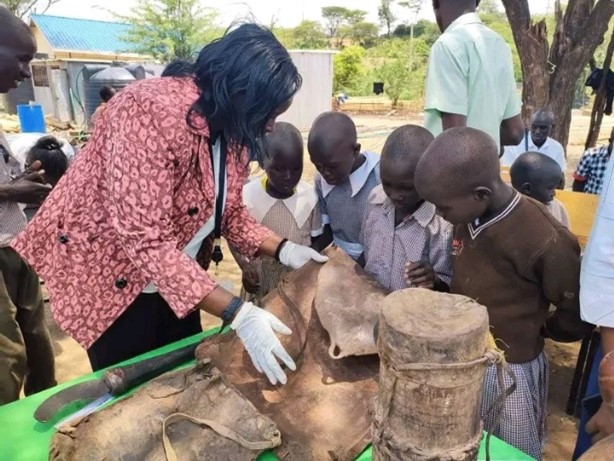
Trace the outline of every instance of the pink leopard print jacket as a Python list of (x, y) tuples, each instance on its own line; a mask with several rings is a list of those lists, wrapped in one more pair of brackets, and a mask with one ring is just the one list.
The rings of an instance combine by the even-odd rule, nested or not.
[[(139, 81), (127, 87), (110, 102), (97, 124), (93, 137), (44, 203), (27, 229), (14, 240), (13, 246), (36, 270), (45, 281), (50, 293), (51, 307), (59, 326), (86, 348), (90, 347), (152, 280), (178, 317), (184, 317), (217, 286), (200, 265), (180, 252), (214, 211), (214, 186), (208, 142), (209, 131), (205, 120), (197, 116), (192, 117), (193, 128), (185, 121), (188, 110), (198, 96), (198, 90), (192, 79), (163, 78)], [(250, 257), (272, 233), (250, 217), (242, 201), (242, 187), (246, 178), (246, 153), (242, 150), (240, 159), (232, 151), (227, 156), (227, 198), (222, 227), (223, 236), (242, 253)]]

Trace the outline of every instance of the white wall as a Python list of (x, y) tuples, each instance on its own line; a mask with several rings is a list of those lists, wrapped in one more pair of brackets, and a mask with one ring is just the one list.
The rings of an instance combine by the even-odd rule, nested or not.
[(335, 52), (323, 51), (290, 50), (290, 54), (292, 59), (303, 79), (303, 84), (301, 89), (295, 97), (292, 105), (287, 112), (280, 116), (279, 120), (291, 123), (301, 130), (308, 130), (316, 117), (323, 112), (331, 110), (331, 104), (333, 93), (333, 58)]

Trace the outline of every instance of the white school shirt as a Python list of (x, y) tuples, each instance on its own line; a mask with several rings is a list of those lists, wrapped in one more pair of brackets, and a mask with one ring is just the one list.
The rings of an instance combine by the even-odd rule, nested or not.
[(537, 152), (547, 156), (556, 161), (565, 173), (567, 167), (564, 148), (559, 142), (550, 137), (547, 138), (545, 142), (541, 147), (537, 147), (533, 142), (531, 135), (529, 131), (518, 146), (504, 146), (504, 153), (500, 160), (501, 166), (510, 167), (519, 156), (526, 152)]
[(580, 281), (580, 298), (581, 316), (584, 321), (600, 326), (614, 328), (614, 182), (613, 178), (614, 162), (609, 162), (603, 181), (603, 188), (593, 226), (582, 262)]
[[(193, 260), (195, 260), (204, 240), (214, 231), (215, 223), (215, 206), (212, 215), (203, 225), (186, 245), (182, 251)], [(219, 192), (219, 177), (220, 163), (221, 137), (220, 136), (212, 147), (213, 161), (213, 172), (215, 184), (215, 196), (217, 199)], [(143, 289), (142, 293), (150, 294), (159, 292), (157, 288), (152, 281), (148, 286)], [(222, 215), (225, 208), (227, 187), (227, 173), (225, 170), (225, 179), (224, 183)]]

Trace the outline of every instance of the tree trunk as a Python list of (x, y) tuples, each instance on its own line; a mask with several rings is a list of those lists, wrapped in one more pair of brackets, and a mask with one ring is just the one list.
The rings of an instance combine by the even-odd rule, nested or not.
[(546, 24), (544, 20), (533, 24), (530, 14), (528, 0), (502, 0), (512, 29), (515, 42), (520, 56), (523, 75), (523, 117), (526, 123), (534, 111), (541, 108), (551, 108), (557, 119), (551, 136), (566, 146), (568, 141), (575, 84), (603, 38), (614, 11), (614, 1), (607, 0), (569, 0), (564, 15), (559, 0), (556, 1), (556, 17), (557, 23), (552, 45), (548, 43)]
[(606, 102), (606, 89), (607, 75), (610, 68), (614, 51), (614, 29), (608, 45), (608, 46), (604, 60), (603, 67), (603, 76), (596, 94), (592, 110), (590, 124), (586, 142), (585, 145), (585, 149), (595, 146), (598, 140), (604, 113)]

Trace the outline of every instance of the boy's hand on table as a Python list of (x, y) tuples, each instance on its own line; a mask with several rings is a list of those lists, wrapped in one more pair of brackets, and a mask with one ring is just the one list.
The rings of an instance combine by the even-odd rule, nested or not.
[(405, 273), (408, 286), (430, 289), (434, 289), (437, 283), (438, 279), (432, 266), (427, 262), (413, 262), (407, 264)]
[(260, 287), (260, 283), (259, 276), (257, 269), (253, 264), (247, 264), (243, 271), (242, 276), (242, 283), (244, 288), (247, 292), (252, 294), (257, 293)]

